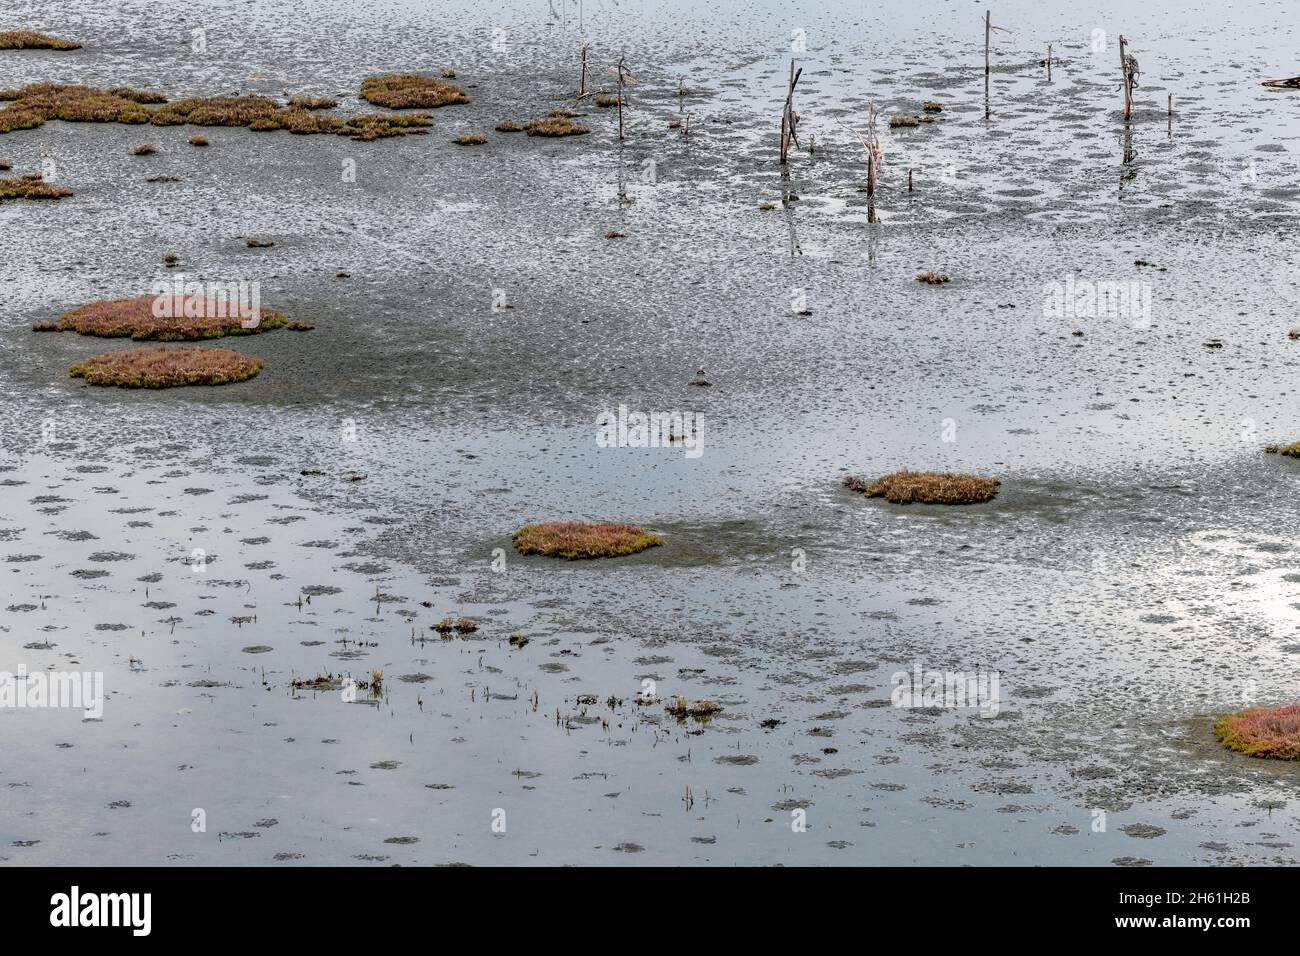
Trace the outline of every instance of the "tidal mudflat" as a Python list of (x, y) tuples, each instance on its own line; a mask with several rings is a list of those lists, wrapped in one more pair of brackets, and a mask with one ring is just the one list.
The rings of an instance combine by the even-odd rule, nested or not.
[[(231, 94), (275, 99), (284, 127), (50, 120), (0, 133), (0, 161), (72, 195), (0, 200), (0, 672), (101, 674), (102, 709), (0, 706), (0, 856), (6, 864), (270, 865), (1295, 864), (1300, 763), (1226, 748), (1214, 729), (1226, 714), (1300, 698), (1300, 460), (1284, 451), (1300, 438), (1296, 253), (1300, 93), (1261, 82), (1298, 73), (1285, 4), (1242, 6), (1247, 27), (1207, 25), (1179, 3), (998, 4), (986, 88), (981, 4), (733, 4), (564, 7), (313, 4), (150, 6), (0, 5), (1, 29), (29, 29), (81, 47), (0, 49), (0, 89), (52, 83), (156, 92), (166, 103)], [(177, 277), (217, 288), (245, 282), (301, 329), (175, 343), (32, 331), (86, 305), (174, 289)], [(105, 388), (68, 373), (89, 358), (131, 349), (221, 348), (261, 364), (247, 380), (169, 388)], [(540, 522), (627, 523), (616, 558), (520, 552), (515, 533)], [(931, 674), (956, 676), (977, 695), (960, 705), (912, 691)], [(1119, 34), (1142, 65), (1127, 122), (1119, 86)], [(430, 123), (362, 122), (375, 136), (329, 135), (358, 115), (404, 110)], [(780, 126), (793, 58), (798, 140), (780, 164)], [(901, 471), (967, 476), (929, 503), (917, 476), (868, 489)], [(414, 75), (439, 82), (368, 88), (365, 78)], [(859, 138), (874, 107), (879, 163)], [(399, 97), (464, 90), (440, 106)], [(617, 90), (619, 58), (636, 81)]]

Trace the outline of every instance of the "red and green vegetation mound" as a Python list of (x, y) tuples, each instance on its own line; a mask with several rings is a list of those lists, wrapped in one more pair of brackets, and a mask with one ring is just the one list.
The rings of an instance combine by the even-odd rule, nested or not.
[(468, 103), (469, 99), (464, 90), (445, 79), (416, 74), (390, 74), (365, 77), (360, 90), (360, 98), (376, 105), (392, 109), (411, 108), (434, 108), (447, 105)]
[(1224, 716), (1215, 723), (1214, 732), (1225, 748), (1255, 757), (1288, 760), (1300, 760), (1300, 702), (1283, 706), (1251, 708)]
[(34, 49), (71, 50), (81, 48), (82, 44), (78, 41), (66, 40), (28, 30), (0, 31), (0, 49)]
[(516, 530), (513, 539), (515, 548), (522, 553), (560, 557), (571, 560), (628, 555), (662, 544), (662, 537), (636, 526), (622, 523), (594, 523), (571, 521), (531, 524)]
[(1000, 481), (975, 475), (931, 472), (917, 472), (902, 470), (869, 482), (861, 478), (847, 477), (843, 484), (850, 489), (864, 494), (868, 497), (883, 497), (892, 503), (971, 504), (985, 502), (995, 497)]
[(37, 83), (15, 90), (0, 91), (0, 100), (11, 100), (11, 105), (0, 111), (0, 133), (36, 127), (51, 119), (72, 122), (112, 122), (130, 124), (222, 126), (244, 127), (256, 131), (286, 130), (298, 134), (336, 134), (364, 140), (403, 135), (410, 128), (431, 125), (432, 121), (424, 114), (362, 114), (348, 118), (315, 112), (320, 106), (282, 105), (274, 99), (258, 95), (195, 97), (169, 102), (161, 94), (124, 87), (101, 89), (80, 85)]
[(0, 201), (7, 199), (59, 199), (74, 195), (72, 190), (57, 185), (46, 183), (38, 173), (24, 176), (11, 178), (0, 178)]
[(91, 385), (157, 389), (193, 385), (216, 385), (244, 381), (258, 374), (263, 366), (262, 360), (226, 349), (191, 346), (149, 346), (106, 353), (75, 363), (69, 370), (71, 376), (84, 378)]
[(84, 335), (103, 337), (128, 337), (138, 340), (171, 341), (189, 341), (265, 332), (285, 326), (287, 319), (283, 314), (262, 306), (255, 313), (250, 304), (241, 304), (237, 298), (219, 299), (203, 294), (179, 296), (169, 294), (144, 296), (128, 299), (94, 302), (60, 316), (57, 325), (58, 331), (74, 331)]

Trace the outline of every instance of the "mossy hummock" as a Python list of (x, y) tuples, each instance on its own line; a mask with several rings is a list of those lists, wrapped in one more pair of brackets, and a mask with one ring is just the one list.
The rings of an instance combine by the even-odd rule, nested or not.
[(258, 374), (263, 367), (263, 360), (226, 349), (179, 345), (175, 346), (150, 346), (104, 353), (73, 364), (69, 370), (70, 376), (83, 378), (89, 385), (157, 389), (194, 385), (217, 385), (244, 381)]
[(1300, 702), (1283, 706), (1250, 708), (1223, 716), (1214, 724), (1214, 732), (1225, 748), (1254, 757), (1285, 760), (1300, 760)]
[(376, 105), (392, 109), (411, 108), (435, 108), (448, 105), (469, 103), (469, 98), (463, 89), (445, 79), (416, 74), (389, 74), (365, 77), (360, 90), (360, 98)]
[(523, 554), (537, 554), (574, 560), (629, 555), (663, 543), (660, 536), (633, 525), (622, 523), (596, 523), (569, 521), (532, 524), (520, 528), (513, 536), (514, 547)]
[(61, 315), (58, 320), (58, 331), (74, 331), (83, 335), (103, 337), (129, 337), (136, 340), (172, 341), (191, 341), (267, 332), (284, 326), (288, 320), (282, 313), (261, 306), (255, 313), (251, 305), (196, 294), (185, 296), (163, 295), (94, 302)]
[(883, 497), (890, 502), (902, 504), (918, 503), (959, 505), (987, 502), (995, 497), (1000, 484), (999, 480), (968, 474), (911, 471), (902, 470), (871, 481), (851, 476), (844, 479), (845, 487), (871, 497)]

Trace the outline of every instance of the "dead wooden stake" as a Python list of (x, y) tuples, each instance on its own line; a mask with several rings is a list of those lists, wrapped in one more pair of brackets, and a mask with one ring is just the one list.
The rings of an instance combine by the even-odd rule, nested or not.
[(624, 86), (624, 57), (621, 55), (618, 65), (618, 103), (619, 137), (620, 141), (624, 139), (624, 125), (623, 108)]
[(1047, 71), (1047, 79), (1049, 83), (1051, 80), (1052, 52), (1052, 46), (1050, 43), (1047, 49), (1047, 57), (1046, 61)]
[(913, 170), (909, 167), (908, 174), (908, 191), (911, 192), (913, 191), (913, 182), (912, 178)]
[(985, 21), (986, 32), (985, 43), (985, 71), (986, 77), (991, 73), (990, 58), (991, 24), (991, 12), (986, 10)]
[(874, 196), (876, 184), (876, 174), (874, 161), (874, 157), (869, 152), (868, 161), (868, 170), (867, 193), (869, 199)]
[(1131, 100), (1130, 74), (1126, 49), (1127, 42), (1125, 36), (1119, 35), (1119, 42), (1124, 100), (1124, 120), (1130, 120), (1132, 107)]
[(1172, 94), (1168, 94), (1167, 105), (1167, 115), (1172, 116)]
[(797, 143), (795, 128), (797, 117), (792, 108), (794, 90), (802, 71), (801, 67), (796, 71), (795, 62), (792, 58), (790, 66), (790, 79), (782, 116), (780, 154), (780, 163), (784, 165), (787, 161), (790, 141), (793, 140)]
[(579, 97), (584, 97), (586, 93), (585, 88), (585, 82), (587, 71), (587, 57), (588, 47), (585, 43), (581, 49), (581, 75)]
[(683, 137), (689, 137), (689, 131), (690, 113), (686, 111), (684, 118)]

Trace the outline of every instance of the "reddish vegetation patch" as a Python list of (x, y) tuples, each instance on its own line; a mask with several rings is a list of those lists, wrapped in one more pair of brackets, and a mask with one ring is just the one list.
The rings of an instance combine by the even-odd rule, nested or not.
[(0, 201), (7, 199), (57, 199), (73, 196), (72, 190), (45, 182), (38, 173), (19, 177), (0, 179)]
[(40, 48), (58, 50), (69, 50), (81, 48), (82, 44), (78, 41), (66, 40), (28, 30), (0, 32), (0, 49), (23, 49)]
[(425, 108), (434, 108), (447, 105), (468, 103), (469, 99), (464, 90), (445, 79), (415, 74), (390, 74), (366, 77), (363, 81), (360, 92), (360, 98), (377, 105), (393, 109), (414, 107)]
[(262, 360), (225, 349), (190, 346), (151, 346), (106, 353), (76, 363), (69, 369), (71, 377), (83, 377), (88, 384), (132, 388), (165, 388), (192, 385), (214, 385), (243, 381), (255, 376), (263, 367)]
[(1283, 706), (1251, 708), (1222, 717), (1214, 724), (1214, 732), (1226, 748), (1251, 756), (1287, 760), (1300, 760), (1300, 702)]
[(557, 137), (586, 134), (590, 132), (589, 128), (581, 124), (576, 123), (565, 117), (549, 117), (541, 119), (528, 120), (524, 125), (525, 130), (529, 136)]
[(222, 301), (200, 294), (183, 296), (163, 295), (92, 303), (59, 316), (59, 331), (75, 331), (81, 334), (102, 337), (130, 337), (137, 340), (176, 341), (198, 340), (269, 331), (284, 326), (287, 320), (283, 314), (262, 306), (257, 316), (249, 305), (240, 306), (236, 300)]
[(570, 521), (530, 524), (516, 531), (513, 539), (516, 549), (525, 554), (537, 554), (562, 557), (570, 560), (628, 555), (662, 544), (662, 539), (657, 535), (633, 525), (621, 523), (594, 523)]
[(1000, 481), (973, 475), (932, 472), (917, 472), (902, 470), (869, 482), (855, 477), (846, 477), (844, 485), (869, 497), (883, 497), (894, 503), (971, 504), (985, 502), (995, 498)]
[(282, 106), (272, 98), (256, 95), (195, 97), (169, 102), (159, 93), (117, 87), (105, 90), (82, 85), (40, 83), (0, 93), (0, 99), (13, 101), (9, 107), (0, 111), (0, 133), (36, 127), (48, 120), (79, 122), (114, 122), (130, 124), (224, 126), (246, 127), (255, 131), (285, 130), (299, 134), (336, 134), (364, 140), (401, 135), (409, 128), (432, 125), (424, 114), (362, 114), (346, 120), (339, 116), (318, 114), (301, 105)]

